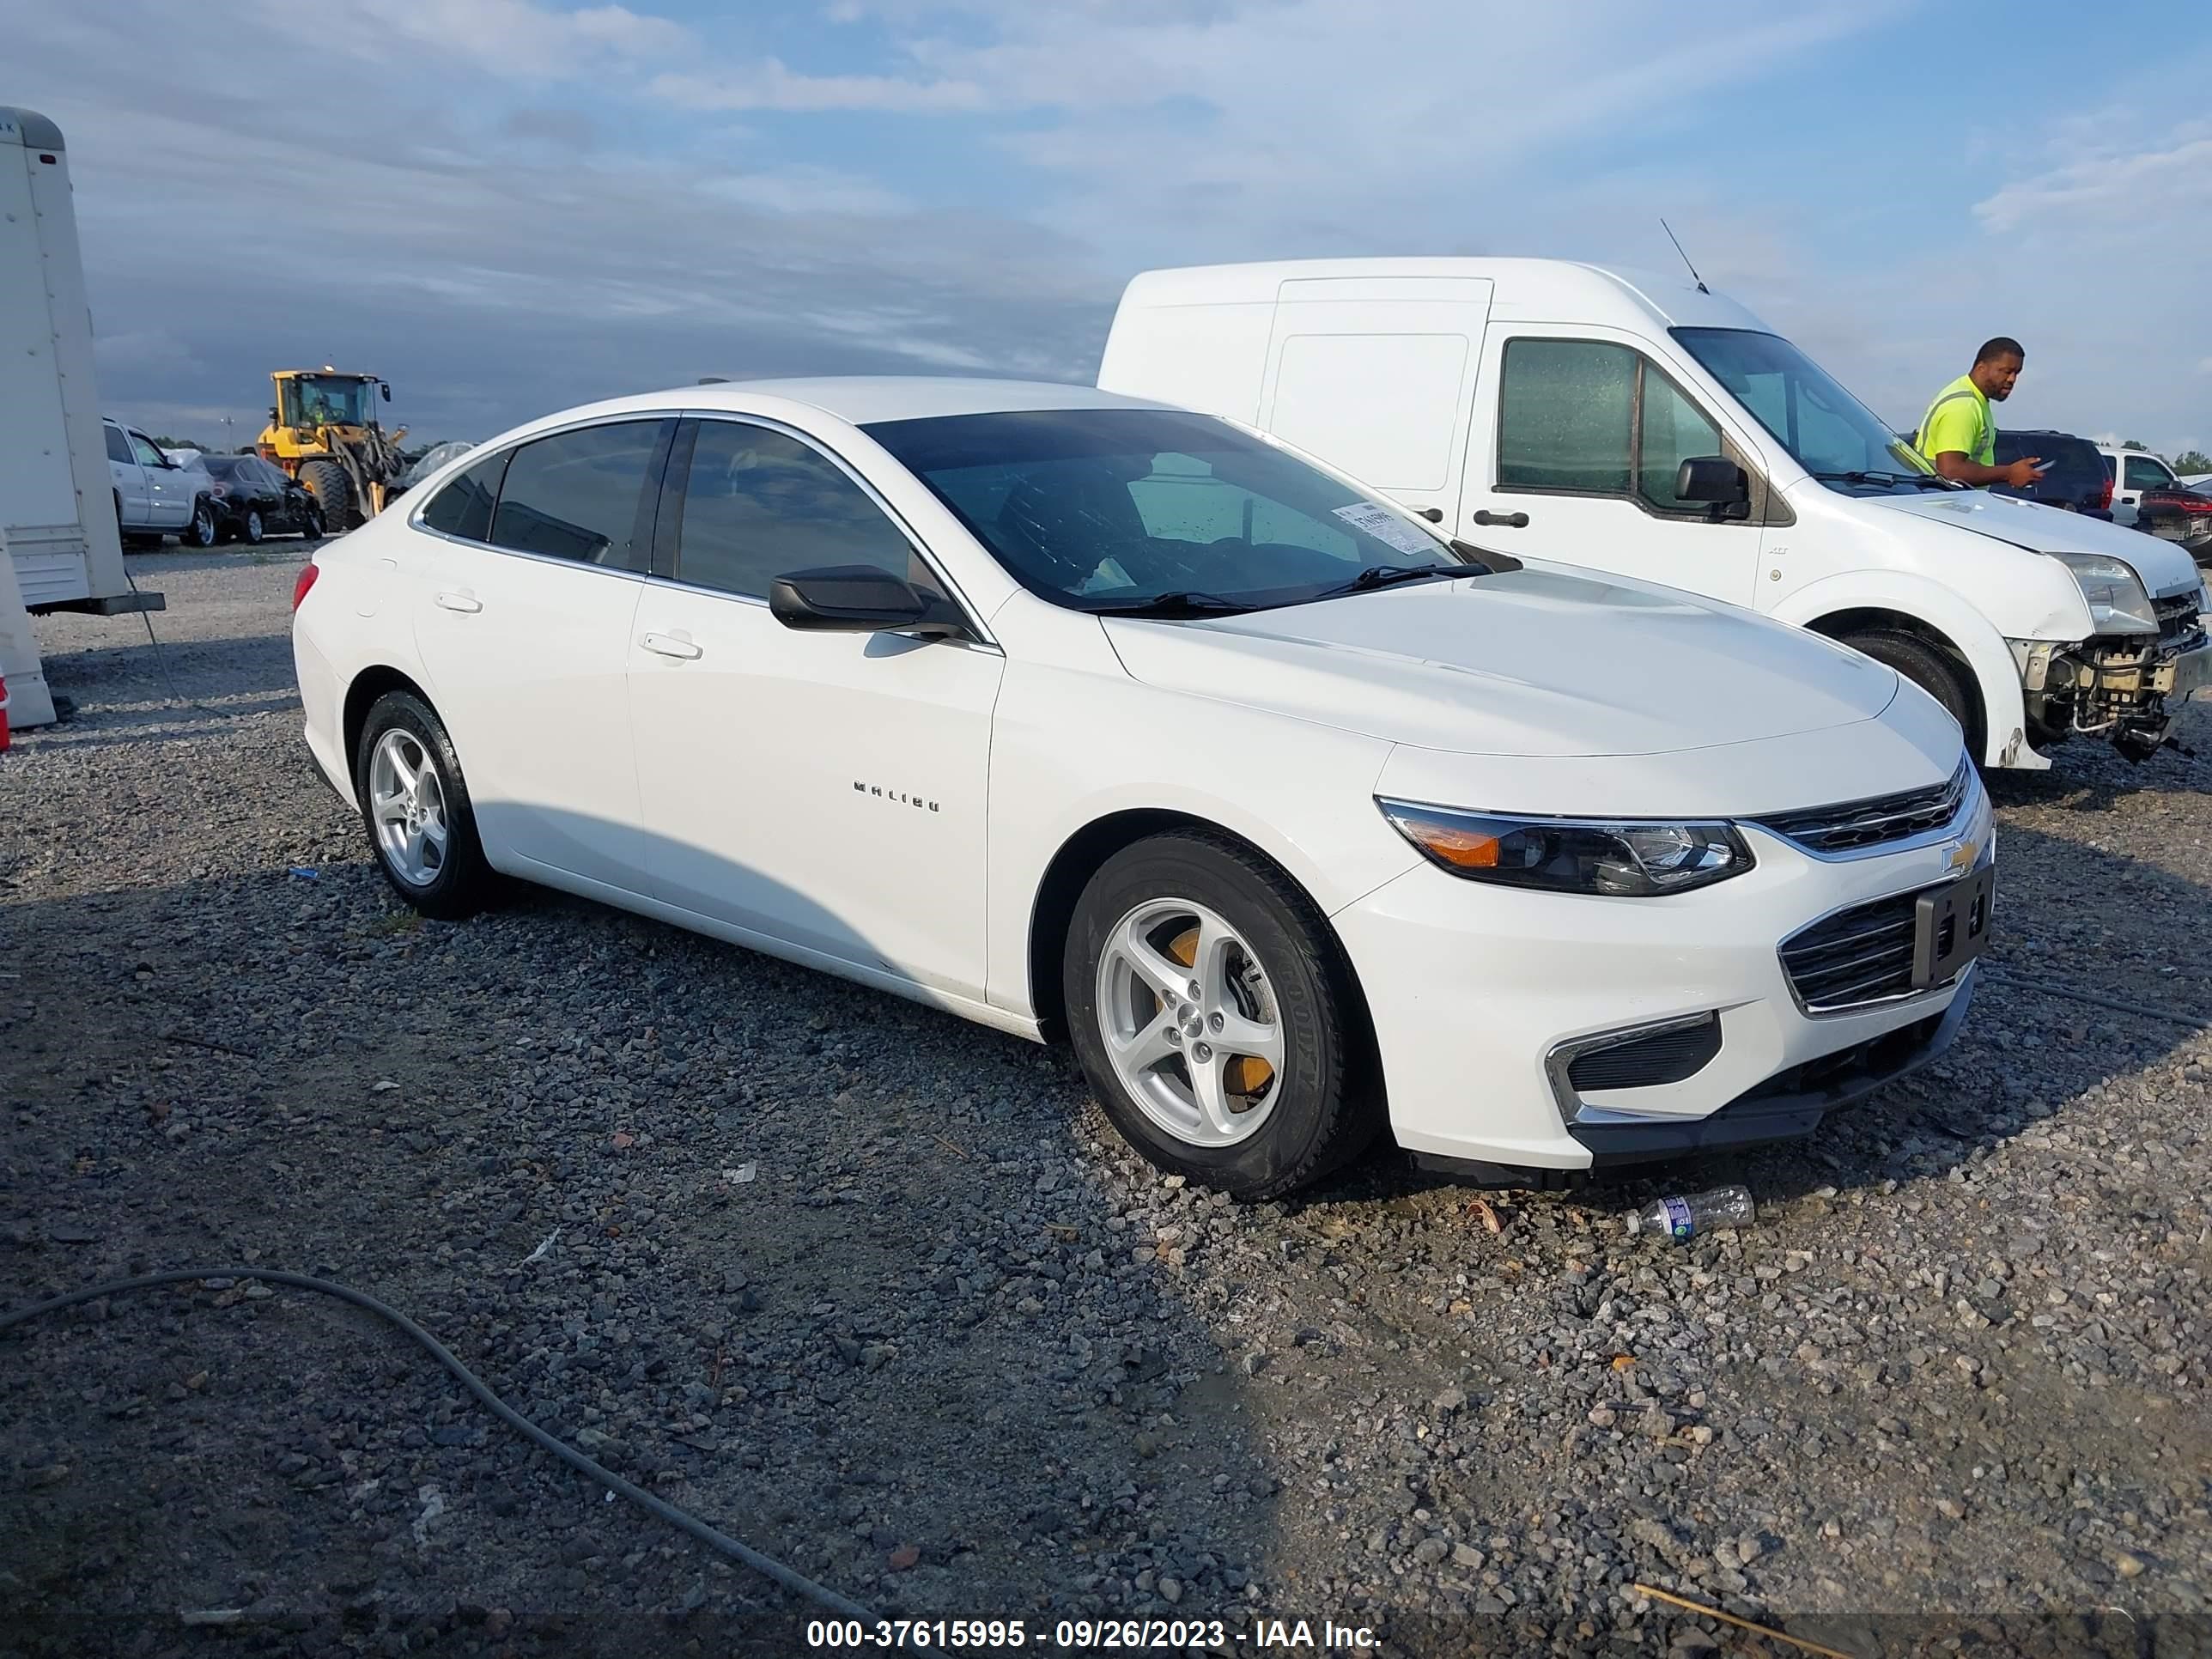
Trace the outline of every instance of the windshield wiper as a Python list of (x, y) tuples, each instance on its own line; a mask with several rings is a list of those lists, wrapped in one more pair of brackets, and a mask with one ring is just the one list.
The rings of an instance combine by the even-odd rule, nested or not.
[(1485, 568), (1469, 564), (1432, 564), (1418, 566), (1372, 566), (1364, 568), (1345, 582), (1322, 591), (1316, 598), (1324, 598), (1379, 588), (1404, 580), (1469, 577), (1489, 574)]
[(1243, 614), (1261, 607), (1198, 592), (1176, 591), (1144, 599), (1089, 607), (1091, 614), (1103, 616), (1166, 618), (1193, 617)]
[(1883, 485), (1905, 483), (1921, 488), (1931, 488), (1948, 490), (1956, 487), (1953, 482), (1935, 474), (1912, 474), (1854, 470), (1843, 471), (1815, 471), (1811, 476), (1822, 482), (1843, 482), (1863, 485)]

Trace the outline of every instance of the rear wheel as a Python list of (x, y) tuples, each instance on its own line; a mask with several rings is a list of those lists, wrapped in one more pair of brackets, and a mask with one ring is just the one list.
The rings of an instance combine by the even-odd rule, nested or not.
[(258, 508), (249, 507), (245, 516), (242, 532), (244, 539), (250, 544), (259, 544), (264, 538), (264, 526), (261, 514)]
[(1846, 636), (1842, 642), (1892, 668), (1936, 700), (1960, 726), (1966, 736), (1969, 752), (1978, 764), (1984, 748), (1979, 702), (1963, 668), (1947, 652), (1913, 635), (1882, 629)]
[(343, 532), (358, 522), (347, 474), (335, 461), (311, 460), (302, 463), (298, 472), (299, 481), (314, 495), (322, 521)]
[(426, 703), (410, 693), (394, 691), (380, 698), (367, 715), (356, 757), (356, 788), (366, 830), (386, 879), (411, 907), (441, 920), (463, 918), (480, 908), (489, 895), (495, 877), (484, 858), (460, 763), (442, 724)]
[(1094, 876), (1079, 902), (1063, 954), (1063, 989), (1073, 1045), (1097, 1099), (1124, 1137), (1156, 1166), (1249, 1200), (1268, 1198), (1312, 1184), (1358, 1155), (1379, 1128), (1382, 1111), (1363, 1016), (1348, 962), (1311, 901), (1279, 871), (1231, 838), (1193, 831), (1152, 837), (1117, 854)]

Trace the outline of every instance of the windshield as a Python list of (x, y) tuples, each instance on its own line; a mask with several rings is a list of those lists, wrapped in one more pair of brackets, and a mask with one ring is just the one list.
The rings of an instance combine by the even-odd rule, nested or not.
[(301, 375), (283, 382), (283, 424), (297, 428), (326, 425), (365, 426), (370, 422), (374, 384), (349, 378)]
[(1672, 335), (1807, 471), (1833, 488), (1860, 494), (1917, 490), (1935, 474), (1929, 464), (1892, 429), (1790, 342), (1772, 334), (1731, 329), (1679, 328)]
[(1290, 454), (1210, 416), (1164, 409), (1092, 409), (978, 414), (878, 423), (864, 429), (928, 487), (1024, 586), (1052, 602), (1079, 610), (1107, 611), (1182, 602), (1208, 609), (1259, 609), (1300, 603), (1442, 566), (1479, 575), (1445, 541), (1401, 509), (1335, 480)]

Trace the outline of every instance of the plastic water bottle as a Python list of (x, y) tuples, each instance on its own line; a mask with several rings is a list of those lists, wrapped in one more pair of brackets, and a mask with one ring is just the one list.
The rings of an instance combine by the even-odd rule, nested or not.
[(1671, 1237), (1678, 1243), (1717, 1229), (1741, 1227), (1754, 1219), (1754, 1204), (1746, 1188), (1730, 1186), (1685, 1196), (1666, 1195), (1627, 1218), (1629, 1233), (1654, 1232)]

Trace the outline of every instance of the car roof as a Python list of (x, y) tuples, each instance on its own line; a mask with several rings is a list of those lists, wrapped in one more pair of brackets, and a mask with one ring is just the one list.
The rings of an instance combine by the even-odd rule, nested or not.
[(926, 417), (1030, 410), (1169, 407), (1155, 401), (1122, 396), (1079, 384), (969, 377), (854, 376), (714, 381), (622, 398), (559, 412), (503, 435), (502, 440), (541, 426), (550, 427), (602, 416), (672, 409), (789, 417), (812, 411), (855, 426)]

